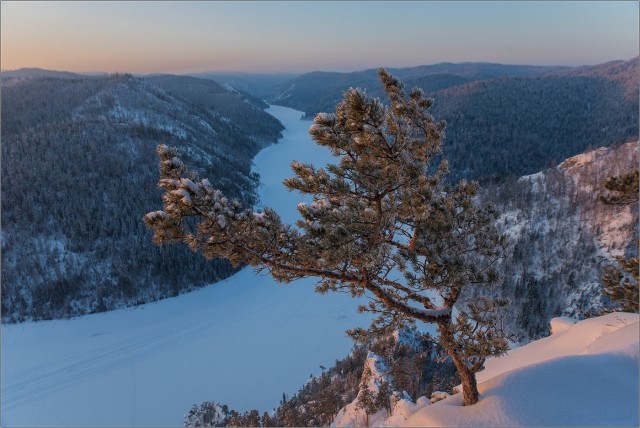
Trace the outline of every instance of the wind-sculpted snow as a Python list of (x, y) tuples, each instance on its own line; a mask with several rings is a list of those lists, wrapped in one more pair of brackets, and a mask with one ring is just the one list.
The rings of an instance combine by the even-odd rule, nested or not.
[[(258, 275), (247, 269), (220, 283), (179, 297), (128, 309), (64, 320), (2, 325), (2, 426), (87, 426), (180, 425), (184, 414), (192, 405), (207, 400), (220, 401), (239, 411), (251, 409), (272, 410), (284, 393), (293, 394), (312, 374), (317, 375), (321, 365), (328, 366), (349, 352), (351, 343), (344, 333), (345, 329), (366, 324), (369, 320), (356, 313), (357, 301), (344, 294), (317, 295), (313, 290), (313, 280), (300, 280), (286, 286), (277, 285), (267, 274)], [(284, 221), (295, 222), (297, 203), (310, 201), (286, 190), (280, 182), (290, 174), (289, 163), (294, 159), (321, 166), (328, 160), (329, 152), (312, 144), (307, 132), (310, 122), (299, 120), (301, 113), (280, 106), (268, 110), (288, 127), (279, 143), (260, 152), (255, 160), (255, 170), (261, 174), (260, 204), (277, 209)]]
[[(382, 410), (370, 416), (370, 426), (446, 426), (484, 427), (495, 426), (638, 426), (638, 371), (640, 334), (638, 328), (638, 314), (614, 313), (571, 324), (567, 319), (553, 320), (552, 325), (563, 326), (550, 336), (510, 351), (504, 357), (488, 359), (485, 370), (478, 373), (479, 403), (469, 407), (463, 407), (460, 393), (432, 404), (424, 397), (417, 398), (416, 403), (406, 400), (396, 402), (390, 414)], [(332, 426), (354, 426), (360, 416), (352, 402), (342, 409)]]

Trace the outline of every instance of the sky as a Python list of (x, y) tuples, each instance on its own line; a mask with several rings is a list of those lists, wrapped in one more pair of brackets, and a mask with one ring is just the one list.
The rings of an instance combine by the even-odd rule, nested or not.
[(510, 64), (557, 65), (588, 65), (638, 56), (639, 50), (639, 7), (636, 1), (537, 2), (517, 1), (410, 1), (279, 1), (146, 1), (36, 2), (1, 1), (1, 68), (7, 70), (30, 67), (79, 72), (188, 73), (211, 71), (280, 72), (300, 73), (317, 70), (330, 71), (351, 71), (377, 67), (406, 67), (443, 62), (493, 62)]

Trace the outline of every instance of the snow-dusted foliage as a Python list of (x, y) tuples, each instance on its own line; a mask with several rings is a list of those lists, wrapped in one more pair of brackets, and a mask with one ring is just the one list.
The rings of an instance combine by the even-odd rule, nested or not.
[(639, 288), (639, 279), (640, 273), (638, 256), (634, 256), (627, 259), (621, 257), (617, 257), (618, 267), (606, 266), (602, 278), (604, 283), (603, 294), (609, 298), (613, 304), (613, 309), (606, 308), (602, 313), (614, 311), (633, 312), (638, 312), (640, 303)]
[[(411, 329), (398, 332), (365, 344), (356, 345), (348, 356), (335, 362), (331, 368), (321, 367), (323, 373), (312, 377), (292, 396), (283, 395), (281, 402), (272, 412), (264, 413), (260, 420), (260, 426), (328, 426), (337, 417), (350, 424), (365, 424), (368, 417), (370, 426), (375, 426), (378, 419), (384, 420), (393, 412), (403, 412), (406, 403), (411, 402), (411, 397), (447, 395), (437, 390), (452, 391), (459, 382), (454, 365), (449, 361), (440, 361), (439, 355), (444, 351), (435, 342), (432, 336)], [(240, 413), (232, 409), (228, 414), (236, 416), (231, 421), (238, 426), (257, 426), (253, 417), (257, 411), (253, 410)], [(348, 410), (340, 410), (347, 405)]]
[[(611, 310), (627, 312), (638, 312), (640, 303), (639, 289), (640, 271), (638, 253), (627, 258), (620, 256), (616, 256), (617, 266), (606, 266), (602, 278), (604, 284), (603, 293), (613, 302), (614, 308), (603, 311), (610, 312)], [(608, 205), (623, 206), (635, 204), (637, 206), (640, 198), (639, 187), (640, 170), (636, 167), (632, 172), (609, 177), (605, 183), (605, 188), (610, 191), (609, 195), (601, 196), (602, 202)]]
[(369, 352), (366, 358), (357, 396), (353, 402), (341, 409), (332, 425), (337, 426), (379, 426), (379, 422), (384, 420), (392, 413), (399, 402), (403, 400), (412, 400), (406, 392), (394, 389), (392, 377), (385, 363), (379, 355)]
[(229, 413), (228, 409), (226, 405), (221, 405), (215, 402), (205, 401), (198, 406), (194, 404), (184, 417), (184, 427), (222, 427), (227, 426), (227, 420)]
[(441, 152), (444, 123), (435, 121), (428, 111), (433, 102), (415, 88), (406, 94), (400, 81), (381, 68), (380, 79), (390, 102), (389, 108), (355, 88), (347, 91), (335, 114), (317, 116), (309, 132), (316, 143), (329, 149), (340, 162), (320, 168), (296, 162), (291, 165), (295, 176), (283, 182), (289, 189), (313, 196), (315, 202), (297, 206), (303, 219), (294, 226), (283, 223), (276, 212), (269, 208), (257, 213), (202, 182), (177, 159), (177, 150), (158, 145), (157, 153), (160, 158), (160, 186), (164, 189), (162, 214), (153, 211), (144, 218), (158, 244), (182, 242), (209, 258), (224, 257), (236, 265), (245, 264), (268, 270), (273, 277), (284, 282), (310, 276), (318, 278), (318, 292), (346, 291), (355, 296), (370, 295), (369, 304), (360, 310), (377, 314), (368, 333), (361, 330), (353, 331), (354, 336), (384, 333), (417, 321), (437, 324), (441, 343), (455, 364), (465, 386), (465, 403), (471, 405), (477, 400), (474, 377), (488, 355), (499, 355), (507, 349), (507, 339), (500, 327), (500, 311), (508, 302), (503, 299), (491, 300), (483, 297), (470, 300), (454, 317), (453, 308), (465, 286), (496, 283), (494, 265), (501, 256), (504, 239), (495, 229), (496, 212), (489, 206), (473, 203), (479, 186), (462, 180), (456, 186), (444, 182), (447, 164), (429, 168), (431, 158)]

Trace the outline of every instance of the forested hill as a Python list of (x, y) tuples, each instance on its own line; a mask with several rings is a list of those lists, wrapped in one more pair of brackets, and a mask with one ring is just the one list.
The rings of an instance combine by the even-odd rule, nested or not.
[(157, 206), (161, 194), (156, 187), (158, 175), (155, 147), (159, 143), (179, 147), (183, 156), (205, 176), (231, 196), (252, 204), (257, 178), (249, 173), (253, 157), (264, 144), (276, 142), (283, 126), (241, 93), (228, 91), (210, 82), (167, 77), (156, 79), (166, 90), (153, 82), (128, 75), (43, 77), (7, 76), (2, 75), (2, 318), (4, 322), (71, 316), (152, 301), (221, 279), (233, 273), (225, 261), (210, 262), (181, 246), (156, 247), (142, 222), (143, 215)]
[[(638, 139), (638, 95), (640, 67), (637, 57), (628, 61), (616, 61), (589, 67), (542, 67), (477, 63), (448, 64), (389, 70), (404, 81), (406, 88), (418, 86), (435, 99), (433, 114), (437, 119), (444, 119), (448, 124), (443, 156), (449, 160), (453, 179), (463, 177), (477, 179), (485, 182), (510, 176), (530, 174), (588, 149)], [(351, 73), (309, 73), (292, 80), (270, 99), (274, 103), (302, 110), (310, 118), (319, 112), (333, 112), (344, 91), (350, 87), (362, 87), (373, 96), (382, 96), (375, 69)]]
[(38, 68), (22, 68), (15, 70), (2, 70), (0, 73), (2, 77), (2, 80), (15, 79), (29, 79), (41, 77), (72, 79), (77, 79), (89, 77), (81, 74), (64, 71), (47, 70)]
[(614, 256), (630, 257), (638, 254), (638, 235), (639, 207), (637, 202), (625, 205), (611, 205), (603, 203), (598, 197), (609, 194), (603, 185), (608, 177), (630, 173), (638, 167), (638, 141), (624, 144), (604, 147), (569, 158), (555, 167), (497, 185), (485, 186), (482, 197), (496, 205), (501, 216), (497, 223), (499, 229), (509, 237), (507, 256), (501, 264), (502, 287), (475, 288), (476, 293), (482, 295), (497, 295), (510, 299), (508, 323), (512, 332), (524, 341), (546, 336), (550, 320), (557, 316), (581, 317), (583, 313), (597, 313), (612, 303), (603, 295), (601, 279), (605, 266), (617, 266)]
[(262, 146), (273, 143), (274, 135), (278, 135), (283, 126), (273, 117), (262, 112), (269, 106), (265, 102), (243, 91), (235, 89), (227, 89), (215, 81), (186, 76), (160, 75), (144, 78), (150, 82), (158, 86), (176, 98), (189, 101), (200, 107), (219, 114), (223, 120), (227, 120), (238, 126), (239, 130), (257, 139)]
[[(319, 112), (332, 112), (336, 104), (342, 100), (342, 94), (350, 87), (359, 87), (367, 90), (369, 94), (382, 97), (384, 93), (379, 83), (377, 69), (369, 69), (361, 71), (346, 73), (317, 71), (304, 74), (282, 85), (269, 99), (272, 103), (288, 106), (305, 112), (309, 120)], [(497, 77), (532, 77), (566, 69), (561, 67), (554, 67), (519, 65), (507, 65), (487, 63), (442, 63), (431, 65), (426, 65), (408, 68), (391, 68), (387, 70), (402, 80), (409, 87), (418, 86), (423, 88), (428, 94), (441, 89), (462, 84), (471, 81), (489, 79)]]

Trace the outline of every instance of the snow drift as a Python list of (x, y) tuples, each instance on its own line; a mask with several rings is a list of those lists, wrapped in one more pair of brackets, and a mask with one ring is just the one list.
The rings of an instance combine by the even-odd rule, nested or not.
[[(608, 315), (577, 322), (564, 318), (552, 320), (552, 335), (511, 351), (505, 356), (488, 360), (483, 371), (478, 374), (480, 400), (478, 404), (468, 407), (462, 407), (462, 394), (456, 394), (432, 404), (423, 396), (415, 403), (405, 400), (396, 401), (390, 416), (384, 409), (369, 417), (369, 425), (374, 426), (545, 426), (553, 425), (566, 426), (596, 425), (635, 426), (639, 425), (638, 400), (638, 372), (640, 332), (638, 314), (613, 313)], [(355, 426), (363, 421), (362, 410), (357, 409), (354, 402), (342, 409), (332, 426)]]

